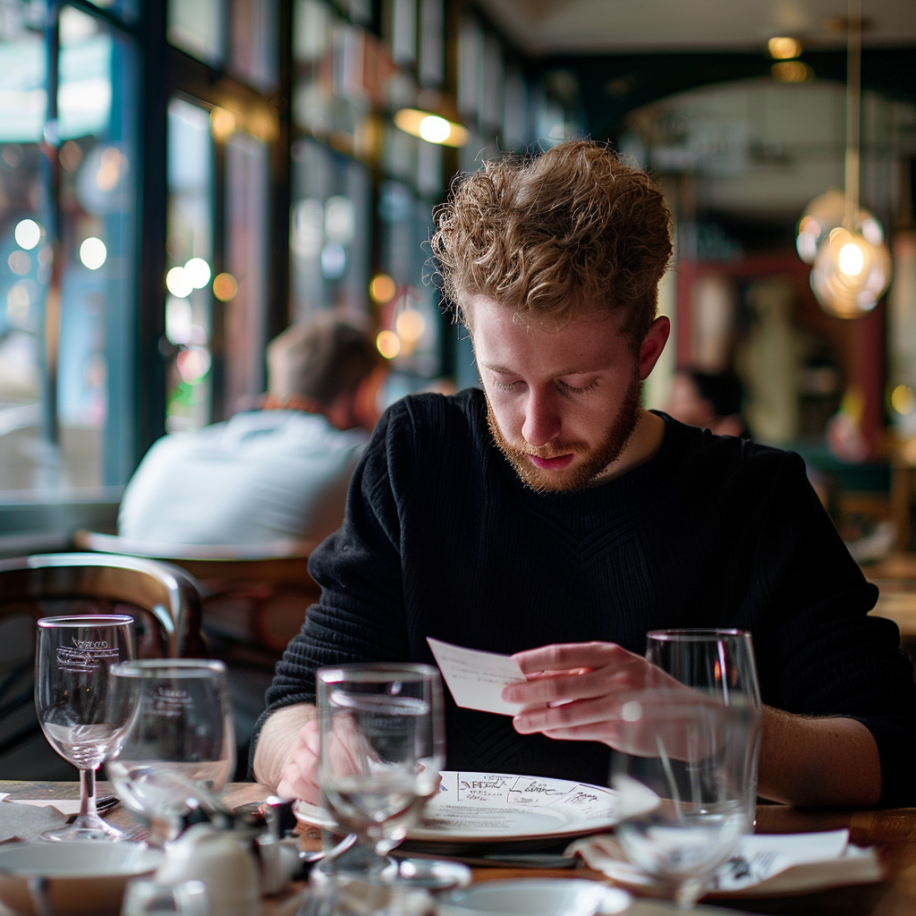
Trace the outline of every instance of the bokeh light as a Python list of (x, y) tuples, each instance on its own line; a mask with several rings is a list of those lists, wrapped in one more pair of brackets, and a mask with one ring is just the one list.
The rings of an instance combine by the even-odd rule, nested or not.
[(24, 219), (17, 224), (14, 231), (14, 237), (17, 244), (22, 248), (26, 250), (31, 250), (40, 242), (42, 231), (41, 227), (35, 220), (29, 219)]
[(230, 273), (224, 272), (219, 274), (214, 278), (213, 285), (213, 291), (214, 295), (219, 301), (226, 302), (230, 301), (234, 298), (238, 291), (238, 284), (235, 278)]
[(174, 267), (168, 271), (166, 278), (166, 285), (169, 292), (174, 296), (180, 298), (184, 298), (190, 295), (194, 288), (190, 278), (184, 267)]
[(89, 237), (82, 242), (79, 249), (79, 257), (82, 264), (91, 270), (97, 270), (107, 261), (107, 249), (103, 241), (95, 237)]
[(392, 359), (399, 354), (401, 347), (400, 340), (395, 332), (388, 330), (384, 330), (379, 332), (376, 338), (376, 345), (379, 352), (385, 359)]

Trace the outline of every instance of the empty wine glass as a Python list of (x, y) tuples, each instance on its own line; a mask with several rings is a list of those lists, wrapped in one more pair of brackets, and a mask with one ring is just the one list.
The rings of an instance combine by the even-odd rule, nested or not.
[(152, 842), (162, 845), (178, 834), (181, 817), (197, 805), (205, 809), (222, 808), (218, 796), (235, 769), (235, 736), (224, 663), (213, 660), (183, 659), (153, 659), (125, 662), (112, 668), (114, 714), (127, 720), (123, 735), (105, 765), (108, 776), (126, 808), (150, 821)]
[(746, 831), (747, 749), (757, 727), (755, 712), (743, 704), (728, 706), (713, 691), (669, 689), (636, 693), (622, 706), (622, 717), (629, 725), (627, 750), (613, 752), (610, 785), (618, 792), (622, 820), (617, 828), (618, 839), (632, 862), (662, 884), (680, 908), (690, 909), (704, 892), (717, 868), (731, 856)]
[(319, 782), (328, 808), (341, 828), (356, 835), (371, 849), (365, 877), (386, 881), (387, 854), (404, 839), (409, 828), (418, 821), (428, 801), (436, 793), (445, 757), (443, 702), (439, 670), (426, 664), (349, 664), (317, 671), (317, 697), (320, 738)]
[(746, 828), (749, 832), (754, 826), (756, 811), (756, 792), (762, 706), (751, 634), (746, 631), (731, 629), (698, 629), (653, 630), (648, 633), (646, 655), (648, 661), (675, 680), (719, 699), (724, 705), (745, 708), (751, 713), (752, 727), (749, 733), (743, 780), (745, 788)]
[(96, 772), (116, 742), (126, 723), (126, 716), (114, 714), (108, 705), (112, 666), (135, 655), (134, 620), (128, 615), (74, 615), (39, 619), (37, 633), (35, 695), (37, 714), (44, 735), (55, 751), (78, 768), (80, 775), (80, 813), (71, 825), (43, 833), (40, 838), (50, 840), (121, 840), (124, 834), (100, 818), (96, 809)]

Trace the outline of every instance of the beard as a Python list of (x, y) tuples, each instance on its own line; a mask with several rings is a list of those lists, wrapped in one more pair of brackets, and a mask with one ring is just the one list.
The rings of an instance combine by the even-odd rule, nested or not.
[[(597, 446), (592, 446), (580, 441), (559, 441), (540, 448), (510, 442), (499, 428), (492, 407), (485, 391), (488, 427), (497, 446), (526, 486), (538, 493), (579, 491), (588, 488), (602, 472), (620, 456), (630, 439), (641, 416), (641, 403), (642, 383), (635, 373), (617, 416)], [(571, 466), (560, 471), (552, 471), (536, 467), (530, 460), (529, 455), (547, 459), (571, 453), (576, 456)]]

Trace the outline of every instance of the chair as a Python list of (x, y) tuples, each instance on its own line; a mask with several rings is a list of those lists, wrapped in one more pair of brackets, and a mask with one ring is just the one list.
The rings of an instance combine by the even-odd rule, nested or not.
[(35, 621), (41, 617), (65, 614), (126, 613), (134, 617), (138, 649), (140, 656), (191, 657), (207, 654), (201, 631), (201, 603), (195, 582), (183, 569), (147, 559), (91, 553), (39, 554), (0, 561), (0, 778), (22, 778), (27, 773), (32, 778), (75, 778), (75, 771), (54, 754), (44, 740), (33, 709)]
[(260, 649), (275, 660), (302, 625), (306, 608), (320, 598), (320, 588), (308, 573), (308, 557), (313, 545), (305, 542), (284, 541), (252, 546), (216, 545), (169, 545), (125, 539), (113, 534), (80, 529), (73, 534), (73, 544), (78, 549), (154, 559), (181, 567), (199, 582), (203, 607), (203, 628), (211, 640), (244, 643), (251, 649)]
[(203, 610), (203, 628), (211, 655), (226, 662), (235, 720), (240, 767), (239, 778), (246, 778), (240, 762), (247, 759), (248, 745), (257, 719), (264, 708), (264, 695), (272, 679), (275, 666), (290, 640), (301, 628), (307, 608), (320, 598), (320, 588), (309, 575), (307, 566), (311, 543), (283, 541), (255, 546), (203, 545), (171, 545), (125, 539), (110, 533), (82, 529), (73, 533), (73, 544), (77, 549), (130, 555), (161, 560), (180, 567), (195, 577), (200, 587)]

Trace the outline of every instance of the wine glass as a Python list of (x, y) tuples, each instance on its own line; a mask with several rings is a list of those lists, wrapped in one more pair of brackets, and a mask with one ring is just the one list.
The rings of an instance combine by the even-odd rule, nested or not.
[(117, 716), (128, 719), (122, 738), (106, 762), (106, 772), (126, 808), (150, 822), (152, 843), (162, 846), (179, 834), (181, 818), (195, 806), (219, 810), (223, 807), (218, 796), (235, 769), (235, 737), (224, 662), (214, 660), (194, 659), (152, 659), (125, 662), (112, 668), (112, 705)]
[(122, 840), (124, 835), (101, 818), (96, 811), (96, 772), (118, 739), (126, 723), (126, 717), (112, 714), (108, 702), (111, 685), (111, 669), (118, 661), (133, 658), (135, 651), (134, 621), (130, 615), (77, 615), (44, 618), (37, 621), (35, 699), (38, 718), (45, 737), (56, 752), (80, 770), (80, 813), (71, 825), (42, 833), (41, 838), (48, 840)]
[(409, 828), (418, 821), (430, 797), (436, 793), (445, 757), (444, 720), (441, 679), (437, 669), (426, 664), (349, 664), (317, 671), (317, 696), (320, 741), (319, 782), (327, 807), (341, 828), (358, 836), (363, 846), (369, 848), (369, 862), (364, 865), (365, 876), (371, 880), (400, 882), (409, 880), (398, 873), (392, 878), (386, 870), (388, 853), (404, 839)]
[(663, 885), (681, 909), (690, 909), (704, 892), (717, 868), (732, 855), (747, 828), (747, 747), (757, 728), (758, 715), (745, 704), (726, 705), (715, 691), (671, 687), (634, 693), (622, 706), (622, 717), (628, 725), (626, 750), (613, 752), (610, 784), (618, 793), (622, 821), (617, 826), (618, 840), (632, 862)]
[(748, 832), (753, 829), (756, 813), (757, 766), (759, 753), (762, 707), (751, 633), (740, 629), (656, 629), (647, 633), (646, 660), (676, 681), (719, 698), (726, 706), (745, 707), (750, 710), (753, 727), (749, 733), (743, 783), (746, 789), (745, 802)]

